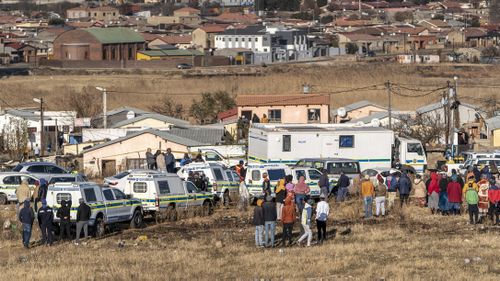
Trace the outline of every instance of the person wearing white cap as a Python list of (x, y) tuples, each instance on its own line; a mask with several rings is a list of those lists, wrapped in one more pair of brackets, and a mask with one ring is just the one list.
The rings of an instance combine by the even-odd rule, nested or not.
[(322, 243), (326, 238), (326, 225), (329, 213), (329, 206), (327, 201), (326, 203), (326, 195), (322, 194), (316, 208), (316, 222), (318, 233), (318, 243)]

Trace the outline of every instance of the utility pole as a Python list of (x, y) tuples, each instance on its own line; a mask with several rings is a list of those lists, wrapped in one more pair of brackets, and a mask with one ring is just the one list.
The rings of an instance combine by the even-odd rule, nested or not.
[(388, 112), (389, 126), (388, 124), (389, 129), (392, 129), (392, 108), (391, 91), (391, 84), (389, 80), (386, 82), (386, 86), (388, 97)]
[(442, 103), (444, 112), (444, 116), (446, 128), (446, 132), (445, 137), (446, 145), (448, 145), (451, 143), (450, 138), (450, 119), (451, 121), (450, 112), (450, 95), (452, 91), (450, 81), (447, 81), (447, 89), (443, 94), (443, 99)]
[(102, 92), (103, 108), (103, 128), (107, 129), (107, 92), (106, 88), (101, 87), (97, 86), (98, 87), (94, 87), (99, 91)]

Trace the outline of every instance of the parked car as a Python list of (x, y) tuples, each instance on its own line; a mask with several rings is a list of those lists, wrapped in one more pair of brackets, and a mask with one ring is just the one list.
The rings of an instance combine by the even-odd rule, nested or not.
[(192, 67), (192, 65), (185, 63), (181, 63), (177, 65), (177, 69), (191, 69)]
[[(89, 226), (94, 227), (96, 237), (101, 237), (105, 234), (107, 225), (128, 222), (132, 228), (137, 228), (141, 226), (143, 222), (143, 214), (141, 201), (133, 198), (129, 198), (120, 190), (107, 187), (103, 187), (91, 182), (85, 183), (57, 183), (49, 185), (47, 197), (47, 205), (54, 209), (54, 216), (61, 205), (61, 200), (71, 201), (71, 221), (76, 222), (77, 209), (80, 197), (91, 207), (91, 217), (89, 221)], [(58, 222), (60, 219), (55, 216), (53, 221)]]
[(34, 175), (39, 178), (43, 178), (47, 179), (53, 175), (67, 174), (71, 174), (70, 172), (54, 163), (50, 162), (24, 162), (26, 163), (21, 163), (14, 167), (12, 171), (17, 172), (21, 172), (28, 173)]
[(49, 184), (60, 183), (83, 182), (87, 182), (87, 178), (83, 175), (79, 174), (64, 174), (62, 175), (56, 175), (52, 176), (48, 182)]
[(29, 185), (31, 189), (34, 189), (35, 183), (38, 179), (38, 178), (32, 175), (26, 173), (18, 172), (4, 172), (0, 174), (0, 205), (8, 204), (6, 203), (11, 202), (17, 202), (17, 198), (15, 192), (17, 188), (21, 183), (23, 177), (26, 177), (28, 181), (28, 185)]
[(245, 183), (251, 196), (254, 197), (259, 197), (263, 196), (262, 185), (263, 179), (262, 174), (267, 173), (269, 178), (272, 189), (276, 186), (279, 180), (283, 178), (287, 175), (293, 175), (292, 171), (290, 167), (284, 164), (277, 163), (275, 164), (248, 164), (246, 167), (247, 170), (245, 179)]
[(104, 178), (103, 182), (109, 186), (112, 187), (117, 188), (123, 191), (128, 181), (127, 178), (130, 174), (156, 174), (160, 172), (154, 170), (140, 169), (132, 169), (130, 170), (124, 171), (117, 174), (113, 176)]

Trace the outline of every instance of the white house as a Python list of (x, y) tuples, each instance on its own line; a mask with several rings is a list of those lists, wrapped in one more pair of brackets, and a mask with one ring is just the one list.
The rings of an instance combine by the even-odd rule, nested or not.
[[(461, 103), (458, 107), (460, 124), (465, 124), (477, 122), (481, 118), (481, 110), (477, 106), (465, 103)], [(444, 108), (440, 101), (439, 102), (427, 105), (421, 107), (416, 110), (417, 115), (426, 115), (435, 117), (439, 117), (442, 123), (446, 122), (445, 121), (445, 113)]]
[(248, 26), (247, 28), (239, 29), (227, 29), (223, 32), (215, 36), (215, 49), (247, 49), (254, 52), (254, 63), (272, 62), (271, 34), (267, 33), (264, 26)]

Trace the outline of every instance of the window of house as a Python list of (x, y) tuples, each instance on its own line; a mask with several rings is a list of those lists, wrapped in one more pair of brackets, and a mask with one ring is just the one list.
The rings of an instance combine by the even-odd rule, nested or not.
[(128, 49), (128, 59), (131, 60), (132, 60), (134, 56), (133, 55), (133, 49), (134, 48), (130, 47)]
[(253, 41), (258, 42), (258, 38), (257, 37), (253, 39), (255, 40)]
[(115, 49), (113, 46), (111, 49), (111, 59), (114, 60), (115, 60), (116, 54), (115, 53)]
[(238, 42), (239, 38), (235, 38), (235, 42)]
[(228, 38), (228, 41), (231, 42), (233, 40), (230, 38)]
[(266, 52), (269, 50), (266, 48), (264, 48), (263, 51)]
[(268, 112), (269, 122), (273, 122), (280, 123), (281, 121), (281, 110), (279, 109), (275, 109), (273, 110), (269, 110)]
[(263, 37), (263, 41), (267, 41), (267, 37)]
[(97, 16), (97, 13), (94, 13), (94, 16)]
[(84, 59), (88, 59), (88, 53), (86, 50), (84, 53)]
[(225, 42), (225, 38), (222, 38), (222, 41)]
[(320, 122), (320, 109), (308, 109), (308, 122), (311, 123), (315, 123)]
[(291, 150), (291, 135), (283, 135), (282, 138), (282, 151), (285, 152), (290, 152)]
[(146, 193), (147, 189), (147, 184), (144, 182), (135, 182), (133, 185), (133, 189), (134, 193)]
[(339, 147), (342, 148), (353, 148), (354, 146), (354, 136), (352, 135), (343, 135), (339, 136)]
[(117, 15), (115, 14), (117, 13), (113, 12), (113, 16)]
[(245, 38), (242, 38), (242, 42), (245, 42)]

